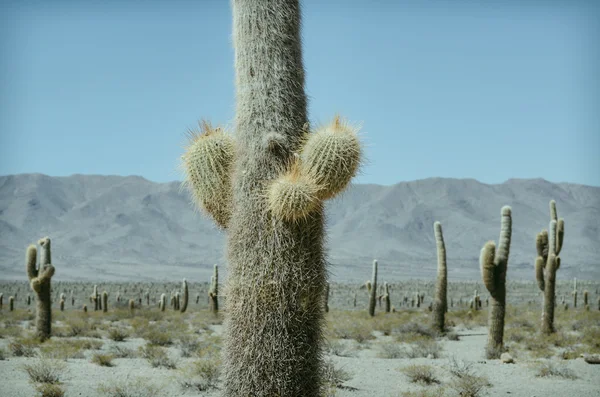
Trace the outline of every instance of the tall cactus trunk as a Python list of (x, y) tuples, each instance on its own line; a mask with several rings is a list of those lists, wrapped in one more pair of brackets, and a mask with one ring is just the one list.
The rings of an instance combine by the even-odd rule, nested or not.
[(434, 232), (436, 241), (438, 262), (437, 275), (436, 292), (432, 315), (432, 327), (436, 332), (443, 333), (445, 324), (445, 314), (447, 310), (447, 275), (446, 252), (442, 229), (440, 222), (434, 222)]
[(555, 287), (557, 264), (556, 257), (554, 254), (550, 254), (546, 266), (546, 270), (547, 274), (545, 280), (544, 301), (544, 305), (542, 317), (542, 333), (549, 334), (555, 332), (554, 323), (555, 299)]
[(377, 299), (377, 281), (378, 263), (375, 259), (372, 266), (372, 278), (371, 282), (370, 295), (368, 311), (370, 316), (375, 316), (375, 311)]
[(512, 209), (508, 206), (504, 206), (501, 211), (501, 229), (497, 251), (494, 241), (487, 242), (481, 250), (480, 263), (483, 282), (491, 296), (492, 301), (488, 319), (488, 339), (486, 349), (486, 357), (489, 359), (499, 358), (503, 350), (503, 344), (506, 298), (506, 278), (510, 248), (512, 229)]
[(232, 214), (228, 229), (229, 278), (226, 288), (226, 316), (224, 345), (225, 377), (224, 394), (228, 396), (317, 396), (321, 388), (321, 349), (323, 314), (322, 299), (326, 281), (326, 271), (323, 253), (323, 216), (321, 207), (305, 219), (290, 222), (270, 216), (264, 198), (265, 183), (276, 178), (293, 158), (302, 137), (303, 128), (307, 120), (307, 103), (305, 94), (300, 31), (300, 9), (298, 0), (233, 0), (233, 33), (237, 94), (236, 123), (237, 155), (234, 167)]

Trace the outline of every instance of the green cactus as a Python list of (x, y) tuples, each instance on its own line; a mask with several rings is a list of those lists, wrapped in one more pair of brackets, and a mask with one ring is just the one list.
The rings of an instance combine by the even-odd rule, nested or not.
[(588, 304), (588, 291), (586, 290), (584, 290), (583, 296), (584, 302), (584, 306), (587, 306)]
[(63, 299), (61, 299), (59, 303), (60, 311), (64, 311), (65, 300)]
[(228, 231), (228, 270), (224, 350), (224, 394), (231, 396), (315, 396), (320, 393), (322, 384), (321, 348), (323, 317), (322, 299), (327, 278), (323, 247), (323, 202), (343, 190), (357, 171), (361, 158), (361, 147), (354, 129), (337, 118), (329, 125), (309, 134), (300, 34), (300, 9), (298, 0), (233, 0), (233, 35), (237, 96), (235, 142), (222, 132), (217, 145), (213, 136), (218, 133), (207, 128), (195, 135), (183, 159), (186, 170), (186, 182), (200, 207), (214, 218), (217, 224)]
[(9, 310), (11, 313), (14, 309), (14, 298), (15, 297), (11, 296), (9, 298)]
[[(544, 301), (542, 317), (542, 332), (545, 334), (555, 333), (554, 322), (555, 296), (555, 289), (556, 273), (560, 266), (560, 258), (559, 254), (563, 246), (564, 232), (564, 219), (557, 219), (556, 201), (550, 200), (550, 206), (551, 220), (550, 222), (549, 231), (543, 230), (537, 235), (536, 240), (537, 257), (535, 263), (535, 273), (538, 286), (544, 294)], [(576, 306), (576, 296), (574, 296), (574, 303)]]
[(91, 296), (91, 302), (94, 303), (94, 311), (98, 311), (100, 303), (98, 290), (97, 285), (94, 285), (93, 292)]
[(130, 299), (128, 304), (129, 308), (130, 315), (134, 315), (135, 306), (135, 302), (134, 299)]
[(375, 312), (377, 297), (377, 280), (378, 264), (377, 260), (374, 260), (372, 266), (372, 277), (370, 290), (370, 294), (368, 311), (370, 316), (374, 316)]
[(447, 310), (447, 275), (446, 252), (441, 223), (436, 221), (434, 224), (434, 232), (436, 241), (438, 262), (437, 269), (437, 279), (435, 297), (432, 313), (432, 327), (436, 332), (443, 333), (445, 325), (445, 314)]
[(218, 265), (215, 264), (213, 268), (213, 275), (211, 278), (211, 283), (208, 294), (209, 294), (209, 308), (211, 312), (216, 315), (219, 309), (218, 298), (219, 293), (218, 280)]
[(108, 309), (108, 295), (107, 291), (103, 291), (102, 296), (102, 309), (104, 313), (106, 313)]
[(3, 295), (4, 294), (0, 293), (0, 310), (2, 309), (3, 305)]
[(55, 268), (51, 263), (51, 243), (49, 237), (44, 237), (37, 242), (41, 247), (41, 255), (39, 269), (37, 266), (37, 249), (35, 245), (30, 245), (26, 252), (26, 269), (31, 288), (36, 295), (36, 336), (43, 341), (51, 337), (51, 324), (52, 320), (51, 297), (51, 279), (55, 272)]
[(83, 312), (86, 313), (88, 312), (87, 305), (84, 304), (82, 310), (83, 308)]
[(183, 293), (183, 297), (182, 298), (183, 302), (180, 308), (180, 312), (183, 313), (187, 310), (188, 303), (189, 297), (188, 284), (186, 280), (187, 279), (183, 279), (182, 286)]
[(490, 294), (492, 299), (491, 308), (488, 319), (488, 340), (486, 350), (486, 355), (488, 359), (494, 359), (499, 358), (503, 350), (504, 323), (506, 307), (506, 278), (510, 248), (512, 229), (512, 223), (511, 208), (508, 206), (504, 206), (501, 211), (501, 229), (497, 251), (495, 241), (490, 241), (485, 244), (481, 251), (480, 258), (480, 264), (483, 283)]

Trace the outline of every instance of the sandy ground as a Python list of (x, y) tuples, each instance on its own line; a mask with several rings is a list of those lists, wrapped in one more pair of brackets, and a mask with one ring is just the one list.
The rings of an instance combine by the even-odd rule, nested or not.
[[(393, 338), (376, 332), (376, 339), (358, 345), (357, 341), (342, 341), (348, 345), (351, 357), (343, 357), (327, 354), (326, 359), (332, 360), (336, 367), (350, 373), (351, 379), (343, 383), (343, 387), (336, 390), (335, 395), (344, 397), (401, 396), (402, 392), (435, 389), (435, 386), (421, 386), (409, 382), (407, 377), (398, 369), (415, 364), (432, 366), (442, 385), (447, 388), (447, 396), (459, 396), (448, 385), (451, 378), (448, 369), (450, 357), (460, 361), (473, 363), (472, 369), (476, 375), (488, 377), (491, 385), (480, 396), (511, 396), (518, 397), (553, 396), (600, 397), (600, 365), (589, 365), (580, 358), (572, 360), (560, 360), (560, 364), (569, 367), (579, 378), (575, 380), (551, 377), (547, 378), (536, 377), (534, 361), (518, 361), (514, 364), (503, 364), (498, 360), (485, 360), (483, 354), (487, 336), (486, 327), (454, 330), (460, 337), (459, 341), (440, 340), (443, 349), (439, 359), (418, 358), (414, 359), (389, 359), (377, 357), (382, 347)], [(66, 397), (79, 396), (93, 397), (107, 395), (97, 392), (99, 384), (114, 384), (120, 381), (130, 382), (137, 378), (143, 378), (145, 383), (157, 385), (163, 388), (159, 396), (220, 396), (220, 389), (203, 392), (186, 391), (181, 389), (178, 380), (182, 377), (177, 370), (151, 367), (145, 359), (137, 358), (113, 359), (114, 367), (101, 367), (88, 361), (94, 351), (85, 351), (86, 359), (68, 359), (65, 380)], [(8, 357), (0, 362), (0, 397), (31, 397), (36, 393), (22, 367), (37, 358)], [(143, 339), (133, 338), (120, 343), (105, 339), (101, 351), (107, 351), (115, 344), (133, 349), (146, 344)], [(195, 359), (181, 357), (177, 348), (171, 347), (168, 352), (180, 367)], [(7, 348), (8, 339), (0, 339), (0, 348)], [(214, 326), (215, 334), (222, 332), (221, 326)]]

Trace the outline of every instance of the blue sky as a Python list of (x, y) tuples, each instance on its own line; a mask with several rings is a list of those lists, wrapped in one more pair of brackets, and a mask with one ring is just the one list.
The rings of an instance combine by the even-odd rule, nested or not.
[[(483, 6), (451, 1), (309, 1), (303, 2), (303, 44), (310, 118), (313, 123), (328, 122), (336, 112), (362, 125), (368, 163), (356, 182), (386, 184), (432, 177), (474, 178), (485, 183), (501, 183), (510, 178), (544, 178), (554, 182), (571, 182), (600, 186), (600, 45), (599, 7), (591, 8), (594, 2), (530, 2), (525, 6), (512, 2), (483, 2)], [(78, 1), (0, 1), (0, 175), (39, 172), (51, 175), (90, 174), (140, 175), (157, 182), (181, 179), (177, 166), (185, 140), (185, 131), (203, 117), (216, 124), (232, 122), (235, 110), (230, 1)]]

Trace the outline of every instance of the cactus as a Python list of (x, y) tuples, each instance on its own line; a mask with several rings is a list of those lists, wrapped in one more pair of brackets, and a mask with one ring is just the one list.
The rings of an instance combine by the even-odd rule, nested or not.
[(418, 291), (415, 296), (416, 306), (418, 308), (420, 308), (421, 304), (421, 297)]
[(41, 247), (41, 255), (39, 269), (37, 266), (37, 248), (33, 244), (28, 247), (26, 253), (26, 269), (31, 288), (36, 295), (36, 336), (43, 341), (51, 337), (51, 332), (52, 313), (51, 304), (51, 279), (55, 272), (55, 268), (51, 263), (51, 243), (49, 237), (44, 237), (37, 242)]
[[(536, 240), (537, 257), (535, 263), (535, 272), (537, 283), (539, 288), (544, 294), (544, 301), (542, 317), (542, 333), (547, 334), (555, 332), (554, 323), (555, 295), (555, 287), (556, 273), (560, 266), (560, 258), (559, 254), (563, 246), (564, 232), (564, 219), (557, 219), (556, 204), (554, 200), (550, 200), (550, 207), (551, 219), (549, 227), (549, 231), (543, 230), (537, 235)], [(573, 302), (576, 306), (576, 295)], [(565, 311), (567, 307), (565, 304)]]
[(438, 262), (437, 267), (437, 279), (435, 297), (435, 301), (432, 312), (432, 327), (436, 332), (443, 333), (445, 324), (445, 314), (447, 310), (447, 275), (446, 252), (441, 223), (436, 221), (434, 224), (434, 233), (436, 241)]
[(357, 305), (357, 294), (358, 293), (354, 292), (353, 301), (353, 307), (356, 307)]
[(375, 311), (377, 295), (377, 278), (378, 264), (377, 260), (374, 260), (372, 266), (372, 278), (371, 282), (370, 295), (368, 311), (370, 316), (375, 316)]
[(491, 308), (488, 319), (488, 340), (486, 350), (486, 355), (488, 359), (494, 359), (499, 358), (503, 348), (504, 322), (506, 306), (506, 276), (510, 249), (512, 226), (511, 208), (508, 206), (504, 206), (501, 211), (501, 229), (497, 251), (495, 241), (490, 241), (485, 244), (481, 251), (480, 258), (480, 263), (482, 278), (484, 284), (492, 298)]
[(94, 285), (93, 292), (91, 296), (91, 302), (94, 303), (94, 311), (98, 311), (99, 309), (99, 305), (100, 303), (98, 298), (99, 296), (98, 292), (97, 285)]
[(300, 34), (300, 9), (298, 0), (233, 0), (233, 34), (237, 95), (235, 141), (208, 126), (198, 135), (193, 136), (184, 158), (187, 185), (193, 192), (196, 201), (228, 234), (228, 270), (224, 349), (224, 394), (230, 396), (314, 396), (319, 394), (323, 383), (321, 349), (323, 318), (322, 299), (327, 278), (323, 247), (324, 233), (323, 202), (343, 190), (357, 171), (360, 162), (361, 148), (355, 130), (337, 118), (329, 125), (309, 134)]
[(28, 293), (27, 298), (27, 306), (30, 306), (31, 302), (31, 297)]
[(9, 310), (11, 313), (14, 309), (14, 300), (15, 300), (13, 296), (10, 296), (9, 299)]
[(579, 291), (575, 290), (573, 292), (572, 290), (573, 302), (573, 307), (576, 308), (577, 308), (577, 304), (578, 292)]
[(330, 284), (328, 283), (326, 283), (324, 295), (324, 310), (327, 314), (329, 311), (329, 303), (328, 305), (329, 300)]
[(174, 305), (173, 307), (175, 311), (179, 311), (180, 309), (180, 295), (179, 291), (176, 291), (174, 297)]
[(160, 311), (163, 312), (165, 311), (166, 303), (166, 295), (163, 293), (160, 298), (159, 307)]
[(187, 279), (183, 279), (182, 286), (183, 294), (183, 298), (182, 296), (183, 303), (180, 308), (180, 312), (183, 313), (187, 310), (188, 303), (189, 297), (188, 284), (186, 280)]
[(128, 307), (129, 305), (129, 311), (132, 316), (134, 315), (135, 303), (134, 299), (130, 299), (129, 302)]
[(84, 303), (82, 310), (83, 308), (83, 312), (86, 313), (88, 312), (87, 304), (86, 306)]
[(584, 302), (584, 306), (587, 306), (588, 304), (588, 291), (586, 290), (584, 290), (583, 297)]
[(102, 296), (102, 309), (104, 313), (106, 313), (108, 309), (108, 295), (107, 291), (103, 291)]
[(61, 299), (59, 303), (60, 309), (60, 311), (64, 311), (65, 300), (63, 299)]
[(384, 292), (383, 299), (385, 303), (384, 304), (384, 309), (386, 313), (389, 313), (391, 309), (391, 301), (389, 293), (389, 287), (387, 282), (385, 282), (384, 285)]
[(600, 297), (598, 297), (597, 300), (597, 305), (599, 312), (600, 310)]
[(213, 268), (213, 275), (211, 278), (211, 285), (209, 289), (209, 307), (211, 312), (216, 315), (219, 309), (218, 300), (219, 291), (218, 284), (218, 265), (215, 264)]

